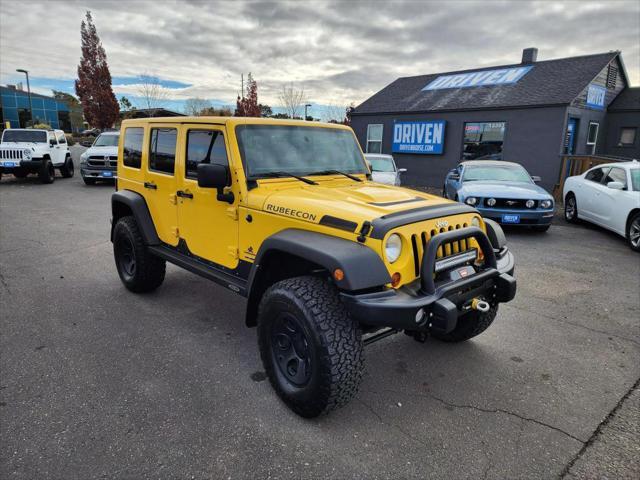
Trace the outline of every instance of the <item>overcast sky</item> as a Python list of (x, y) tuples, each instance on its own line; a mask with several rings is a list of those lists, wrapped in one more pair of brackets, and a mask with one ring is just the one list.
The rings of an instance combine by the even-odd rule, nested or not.
[(362, 101), (398, 77), (520, 62), (522, 48), (539, 47), (539, 60), (621, 50), (632, 84), (640, 84), (640, 1), (502, 2), (476, 1), (443, 2), (389, 1), (348, 2), (308, 1), (264, 3), (177, 1), (59, 1), (18, 3), (14, 1), (0, 0), (0, 84), (20, 82), (15, 68), (29, 69), (34, 90), (49, 94), (49, 88), (72, 90), (80, 53), (79, 26), (86, 10), (91, 10), (108, 58), (116, 93), (136, 96), (135, 78), (143, 73), (159, 77), (167, 88), (169, 97), (177, 101), (196, 96), (231, 105), (240, 87), (240, 72), (252, 72), (259, 85), (259, 101), (276, 106), (281, 85), (292, 81), (304, 87), (311, 103), (343, 105)]

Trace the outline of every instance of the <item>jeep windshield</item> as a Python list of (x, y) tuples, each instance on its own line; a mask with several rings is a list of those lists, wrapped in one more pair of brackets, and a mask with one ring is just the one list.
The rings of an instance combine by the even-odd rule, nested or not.
[(118, 146), (119, 139), (119, 135), (112, 134), (108, 135), (102, 134), (97, 137), (97, 138), (92, 146), (97, 147)]
[(329, 128), (281, 125), (241, 125), (236, 127), (239, 148), (248, 180), (249, 179), (272, 177), (274, 172), (284, 172), (301, 176), (326, 174), (337, 171), (352, 174), (365, 174), (368, 170), (353, 133), (347, 130)]
[(44, 130), (18, 130), (8, 129), (3, 132), (2, 142), (24, 142), (43, 143), (47, 143), (47, 132)]

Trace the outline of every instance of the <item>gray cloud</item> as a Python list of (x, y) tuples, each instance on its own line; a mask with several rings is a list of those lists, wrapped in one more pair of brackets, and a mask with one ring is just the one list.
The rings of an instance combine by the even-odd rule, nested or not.
[[(258, 81), (261, 100), (276, 105), (278, 92), (284, 83), (294, 81), (304, 85), (312, 102), (342, 104), (361, 101), (398, 77), (517, 62), (523, 47), (538, 46), (541, 59), (622, 50), (629, 75), (634, 85), (640, 83), (640, 3), (636, 1), (566, 2), (451, 1), (447, 2), (386, 1), (235, 2), (163, 1), (83, 1), (29, 2), (30, 8), (14, 8), (3, 0), (0, 4), (0, 80), (5, 82), (12, 78), (15, 67), (29, 68), (33, 76), (74, 79), (80, 52), (79, 25), (86, 9), (92, 10), (114, 76), (135, 76), (145, 72), (194, 85), (175, 93), (181, 97), (197, 95), (232, 102), (239, 88), (239, 73), (252, 71)], [(43, 12), (55, 12), (56, 21), (44, 25)]]

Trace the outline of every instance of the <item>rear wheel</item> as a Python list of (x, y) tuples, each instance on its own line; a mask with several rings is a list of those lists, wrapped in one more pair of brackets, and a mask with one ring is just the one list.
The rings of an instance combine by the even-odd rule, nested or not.
[(459, 318), (455, 328), (450, 332), (446, 334), (432, 333), (433, 337), (446, 342), (454, 343), (468, 340), (484, 332), (492, 323), (497, 315), (498, 305), (494, 305), (487, 312), (471, 311)]
[(166, 262), (148, 251), (136, 222), (132, 216), (127, 216), (119, 219), (114, 228), (113, 240), (114, 256), (118, 273), (124, 285), (130, 290), (137, 293), (141, 293), (153, 291), (161, 285), (165, 276)]
[(258, 317), (258, 338), (260, 351), (265, 370), (278, 396), (298, 415), (309, 418), (324, 414), (347, 403), (355, 396), (362, 378), (364, 365), (362, 335), (359, 325), (351, 319), (340, 299), (336, 288), (326, 280), (317, 277), (303, 276), (277, 282), (266, 291), (260, 302)]
[(46, 184), (50, 184), (54, 182), (55, 178), (55, 170), (51, 160), (47, 158), (48, 159), (44, 159), (42, 164), (38, 175), (41, 183)]
[(564, 212), (565, 220), (570, 223), (578, 223), (578, 213), (577, 202), (573, 193), (569, 193), (565, 199)]
[(60, 168), (61, 175), (65, 178), (69, 178), (73, 177), (74, 173), (74, 165), (71, 156), (68, 156), (65, 160), (65, 161), (64, 165)]
[(635, 251), (640, 251), (640, 212), (638, 212), (628, 221), (627, 234), (627, 239), (629, 243), (630, 248)]

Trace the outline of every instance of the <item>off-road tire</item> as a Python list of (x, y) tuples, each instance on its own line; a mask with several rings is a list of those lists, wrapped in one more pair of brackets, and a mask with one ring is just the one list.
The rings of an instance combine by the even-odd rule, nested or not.
[[(351, 319), (340, 299), (336, 287), (321, 277), (304, 276), (284, 280), (274, 284), (263, 294), (258, 311), (258, 342), (263, 365), (273, 388), (286, 405), (299, 415), (306, 418), (312, 418), (328, 412), (349, 402), (357, 393), (363, 374), (364, 364), (362, 334), (359, 325)], [(309, 358), (309, 378), (305, 384), (293, 384), (283, 371), (276, 358), (281, 351), (281, 347), (273, 338), (283, 318), (290, 320), (294, 318), (300, 330), (298, 338), (304, 337), (304, 350)]]
[(64, 165), (60, 168), (60, 172), (63, 178), (69, 178), (73, 177), (74, 173), (74, 166), (72, 158), (70, 156), (66, 157)]
[[(119, 276), (126, 288), (135, 293), (143, 293), (153, 291), (161, 285), (165, 277), (166, 261), (150, 253), (143, 240), (142, 236), (135, 220), (132, 216), (120, 217), (115, 226), (113, 237), (114, 258)], [(134, 265), (130, 264), (131, 259)]]
[(94, 185), (96, 184), (96, 180), (94, 178), (86, 177), (82, 177), (83, 180), (86, 185)]
[(472, 311), (460, 317), (454, 330), (446, 334), (441, 334), (433, 332), (431, 335), (435, 338), (447, 342), (454, 343), (468, 340), (484, 332), (492, 323), (497, 315), (498, 305), (491, 307), (489, 311), (485, 312)]
[(50, 184), (54, 182), (55, 178), (55, 170), (51, 160), (47, 158), (43, 160), (41, 167), (38, 173), (39, 178), (41, 183), (46, 184)]
[(569, 193), (565, 198), (564, 207), (564, 217), (567, 222), (572, 223), (578, 223), (578, 212), (577, 201), (573, 193)]
[(626, 236), (628, 243), (629, 247), (636, 252), (640, 252), (640, 240), (635, 236), (639, 233), (640, 225), (640, 212), (636, 212), (627, 222)]

